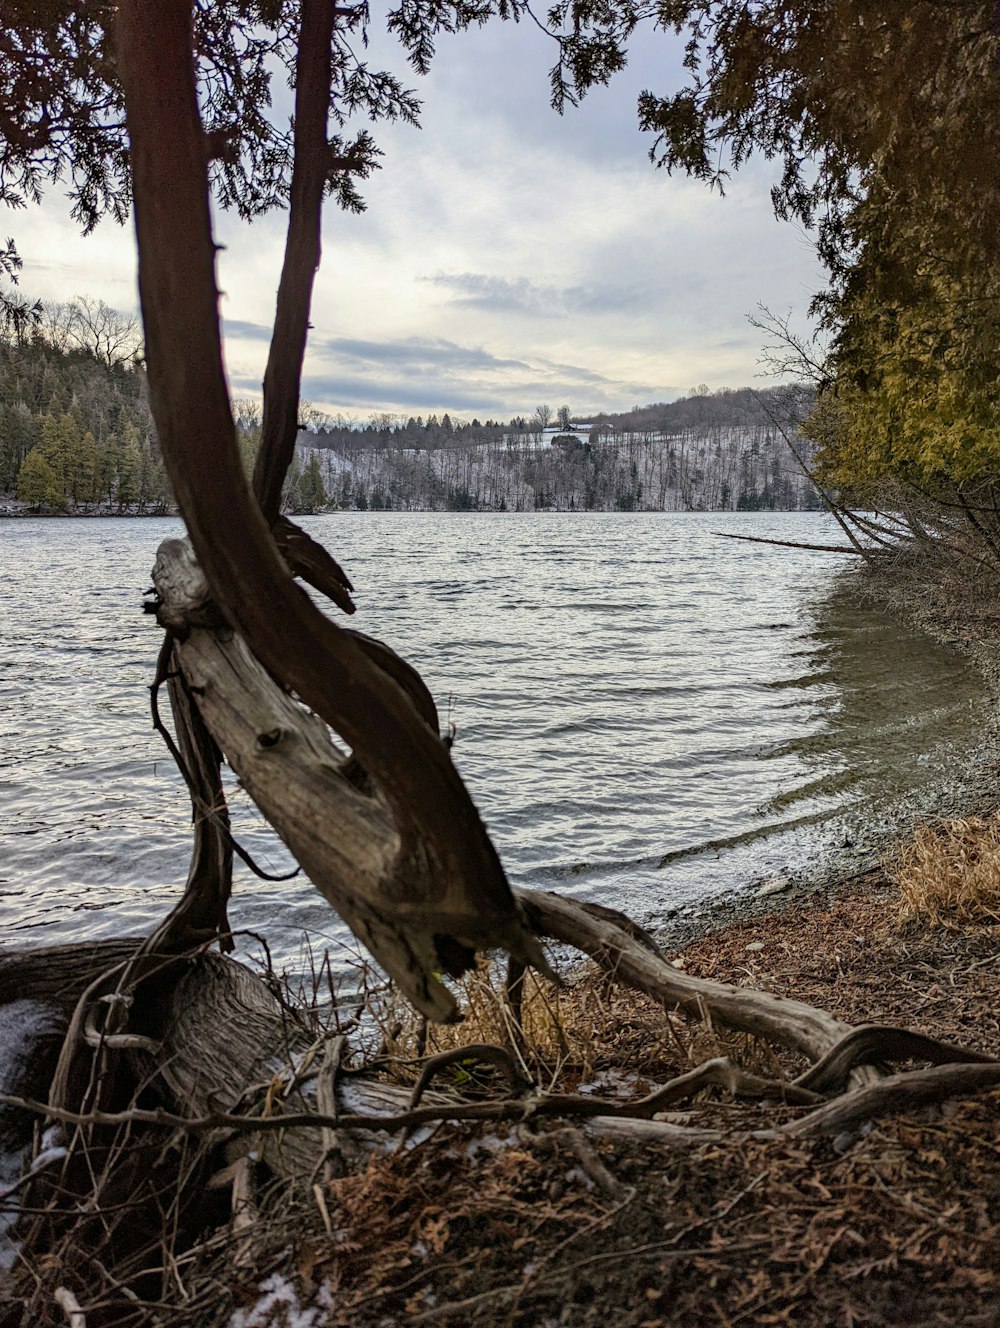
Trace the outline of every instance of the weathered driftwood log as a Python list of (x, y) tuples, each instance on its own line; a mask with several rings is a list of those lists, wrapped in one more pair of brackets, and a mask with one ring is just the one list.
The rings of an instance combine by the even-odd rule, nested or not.
[[(160, 1026), (151, 1030), (160, 1040), (155, 1082), (182, 1113), (194, 1116), (238, 1110), (275, 1116), (295, 1112), (378, 1116), (398, 1114), (407, 1108), (409, 1090), (379, 1080), (374, 1073), (344, 1070), (335, 1035), (318, 1038), (301, 1017), (278, 1001), (265, 982), (242, 965), (218, 955), (205, 954), (188, 964), (159, 1014)], [(354, 1164), (386, 1141), (378, 1135), (330, 1131), (319, 1127), (243, 1133), (232, 1140), (231, 1156), (253, 1152), (278, 1175), (307, 1180), (325, 1158)], [(324, 1074), (336, 1052), (334, 1074)], [(319, 1101), (324, 1085), (326, 1101)]]
[[(633, 983), (670, 1004), (683, 1005), (700, 986), (704, 997), (696, 1012), (718, 1009), (720, 1023), (731, 1021), (789, 1046), (819, 1040), (839, 1026), (843, 1033), (811, 1069), (791, 1082), (761, 1079), (720, 1058), (710, 1061), (631, 1102), (603, 1102), (590, 1096), (536, 1092), (519, 1079), (508, 1051), (475, 1045), (430, 1058), (414, 1092), (382, 1082), (371, 1072), (350, 1073), (342, 1066), (344, 1035), (318, 1036), (301, 1014), (282, 1005), (265, 982), (238, 963), (210, 953), (187, 959), (166, 955), (174, 981), (164, 988), (140, 987), (128, 1043), (121, 1050), (131, 1064), (134, 1080), (157, 1095), (171, 1118), (154, 1111), (94, 1111), (83, 1116), (57, 1107), (52, 1115), (66, 1121), (177, 1123), (188, 1120), (195, 1131), (228, 1141), (229, 1161), (251, 1153), (278, 1175), (299, 1182), (313, 1178), (320, 1164), (355, 1166), (374, 1148), (397, 1139), (401, 1130), (448, 1120), (512, 1120), (560, 1116), (586, 1120), (591, 1130), (684, 1147), (725, 1138), (725, 1130), (682, 1127), (650, 1118), (712, 1085), (732, 1094), (812, 1106), (812, 1111), (779, 1125), (754, 1131), (749, 1137), (764, 1140), (841, 1132), (875, 1116), (994, 1087), (1000, 1082), (1000, 1064), (984, 1052), (948, 1045), (909, 1030), (877, 1026), (847, 1027), (814, 1010), (821, 1023), (811, 1026), (779, 1018), (766, 999), (755, 1009), (754, 998), (768, 993), (743, 992), (654, 967), (665, 962), (644, 942), (630, 938), (605, 909), (598, 918), (577, 903), (544, 896), (533, 901), (553, 932), (575, 921), (580, 937), (600, 933), (605, 943), (595, 956), (618, 977), (627, 977), (620, 958), (634, 944), (655, 963), (629, 970)], [(126, 969), (135, 943), (52, 948), (41, 963), (35, 953), (0, 955), (0, 990), (37, 1000), (51, 992), (65, 1018), (76, 992), (111, 960)], [(509, 1071), (514, 1097), (474, 1104), (423, 1091), (434, 1072), (445, 1063), (468, 1055), (497, 1062)], [(852, 1068), (867, 1061), (931, 1060), (933, 1068), (896, 1074), (841, 1093)], [(823, 1088), (840, 1095), (821, 1101)]]
[(0, 949), (0, 1007), (17, 1000), (30, 1000), (51, 1006), (68, 1018), (84, 991), (97, 977), (133, 957), (142, 943), (142, 938), (127, 938), (21, 949)]
[[(317, 1038), (303, 1016), (279, 1002), (265, 981), (239, 962), (211, 953), (184, 959), (163, 955), (172, 980), (159, 988), (141, 987), (132, 1015), (129, 1036), (151, 1045), (121, 1048), (131, 1065), (133, 1082), (156, 1094), (167, 1109), (189, 1118), (239, 1110), (253, 1116), (264, 1102), (269, 1115), (302, 1111), (372, 1116), (396, 1115), (406, 1110), (411, 1091), (379, 1080), (375, 1074), (351, 1072), (338, 1063), (330, 1075), (333, 1039)], [(145, 959), (156, 961), (139, 939), (46, 947), (31, 951), (0, 951), (0, 1021), (4, 1005), (18, 999), (50, 1007), (55, 1017), (43, 1044), (35, 1048), (30, 1082), (0, 1084), (0, 1092), (44, 1099), (46, 1073), (51, 1077), (59, 1052), (58, 1029), (65, 1030), (81, 996), (101, 975), (125, 971), (141, 949)], [(253, 1152), (278, 1175), (299, 1179), (309, 1176), (328, 1153), (355, 1162), (386, 1142), (379, 1133), (331, 1133), (318, 1127), (285, 1131), (247, 1132), (233, 1138), (232, 1155)], [(444, 1102), (441, 1094), (427, 1094), (425, 1100)]]
[(820, 1008), (763, 991), (736, 987), (692, 976), (674, 966), (618, 923), (609, 909), (595, 913), (579, 903), (553, 893), (516, 890), (517, 897), (537, 932), (587, 953), (617, 979), (696, 1019), (706, 1017), (725, 1027), (751, 1033), (817, 1060), (838, 1044), (851, 1027)]
[(207, 727), (261, 811), (288, 846), (312, 882), (422, 1013), (441, 1021), (457, 1017), (454, 999), (435, 974), (463, 972), (476, 949), (501, 946), (546, 972), (547, 967), (539, 945), (525, 923), (508, 887), (450, 875), (414, 858), (404, 844), (384, 790), (358, 778), (346, 755), (333, 744), (327, 725), (278, 687), (234, 632), (218, 620), (205, 580), (186, 541), (168, 540), (159, 548), (154, 573), (160, 622), (176, 636), (174, 656)]

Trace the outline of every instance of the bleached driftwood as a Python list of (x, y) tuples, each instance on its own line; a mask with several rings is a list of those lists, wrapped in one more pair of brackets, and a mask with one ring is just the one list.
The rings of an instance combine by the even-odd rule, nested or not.
[(550, 892), (534, 892), (521, 889), (515, 892), (538, 933), (583, 951), (619, 980), (696, 1019), (708, 1017), (721, 1026), (750, 1033), (802, 1053), (812, 1061), (824, 1056), (852, 1027), (820, 1008), (767, 992), (701, 979), (676, 968), (657, 952), (639, 940), (609, 910), (591, 911), (587, 906)]
[[(390, 798), (332, 741), (328, 726), (276, 685), (235, 632), (221, 622), (188, 542), (168, 539), (159, 550), (154, 571), (158, 619), (174, 636), (174, 657), (203, 720), (255, 803), (289, 848), (307, 876), (421, 1012), (436, 1020), (452, 1020), (457, 1013), (453, 997), (435, 975), (442, 972), (457, 974), (469, 966), (474, 950), (500, 946), (546, 972), (545, 960), (508, 887), (451, 874), (427, 860), (399, 832)], [(386, 665), (387, 649), (356, 636), (356, 644), (405, 691), (404, 679)]]

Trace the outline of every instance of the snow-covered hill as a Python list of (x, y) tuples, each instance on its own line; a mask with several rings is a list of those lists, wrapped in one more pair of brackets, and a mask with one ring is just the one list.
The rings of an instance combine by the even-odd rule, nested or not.
[[(806, 509), (820, 506), (819, 496), (795, 459), (782, 431), (770, 422), (748, 425), (703, 425), (672, 432), (649, 430), (616, 431), (609, 427), (541, 437), (508, 432), (467, 444), (413, 447), (408, 437), (397, 446), (382, 438), (369, 445), (362, 434), (350, 447), (304, 431), (300, 436), (297, 459), (303, 474), (317, 471), (331, 507), (406, 510), (661, 510)], [(805, 441), (795, 441), (796, 451), (807, 452)]]

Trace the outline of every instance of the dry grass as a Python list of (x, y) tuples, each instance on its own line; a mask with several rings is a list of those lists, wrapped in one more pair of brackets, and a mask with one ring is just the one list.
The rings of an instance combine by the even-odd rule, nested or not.
[(1000, 814), (988, 819), (973, 817), (948, 821), (939, 826), (918, 828), (912, 839), (898, 849), (893, 860), (886, 864), (887, 873), (899, 889), (899, 918), (901, 923), (953, 928), (968, 923), (1000, 922)]
[[(465, 1018), (455, 1025), (427, 1025), (393, 988), (383, 988), (367, 1007), (380, 1032), (381, 1046), (369, 1063), (399, 1083), (413, 1084), (429, 1056), (484, 1042), (508, 1049), (527, 1080), (543, 1091), (572, 1093), (587, 1085), (603, 1095), (636, 1095), (715, 1056), (729, 1056), (749, 1071), (766, 1077), (781, 1074), (789, 1057), (761, 1039), (714, 1026), (707, 1011), (703, 1019), (692, 1019), (616, 982), (589, 960), (580, 962), (559, 989), (530, 972), (524, 976), (519, 1021), (507, 996), (504, 974), (495, 964), (485, 960), (454, 986)], [(495, 1072), (458, 1064), (447, 1069), (437, 1083), (464, 1096), (475, 1096), (480, 1088), (495, 1088)]]
[[(427, 1137), (373, 1156), (363, 1168), (295, 1191), (260, 1174), (251, 1225), (238, 1226), (228, 1188), (207, 1189), (226, 1160), (170, 1133), (147, 1140), (138, 1169), (127, 1158), (137, 1141), (122, 1135), (76, 1159), (97, 1175), (102, 1206), (77, 1205), (82, 1189), (68, 1173), (51, 1179), (68, 1221), (53, 1223), (21, 1275), (9, 1318), (0, 1292), (0, 1328), (65, 1328), (55, 1292), (68, 1285), (86, 1311), (87, 1328), (275, 1327), (302, 1320), (334, 1328), (447, 1328), (458, 1322), (485, 1328), (603, 1328), (782, 1324), (818, 1328), (834, 1324), (997, 1328), (995, 1247), (1000, 1218), (994, 1094), (987, 1099), (883, 1123), (839, 1148), (827, 1141), (740, 1142), (740, 1131), (761, 1124), (763, 1107), (704, 1098), (684, 1105), (691, 1124), (729, 1123), (732, 1141), (686, 1150), (590, 1139), (624, 1198), (595, 1187), (573, 1153), (573, 1132), (554, 1122), (440, 1127)], [(768, 919), (747, 920), (686, 948), (683, 961), (690, 972), (803, 995), (849, 1019), (915, 1022), (936, 1036), (999, 1047), (997, 926), (972, 924), (903, 935), (894, 925), (896, 897), (883, 882), (866, 882), (855, 895)], [(603, 1096), (638, 1095), (707, 1056), (728, 1053), (773, 1073), (766, 1046), (700, 1022), (669, 1019), (656, 1003), (612, 984), (588, 963), (558, 992), (527, 978), (519, 1031), (496, 968), (483, 965), (463, 983), (464, 1024), (426, 1030), (371, 972), (362, 974), (367, 1011), (342, 1005), (339, 1014), (399, 1082), (413, 1082), (428, 1055), (479, 1041), (517, 1047), (534, 1082), (566, 1092), (590, 1081)], [(489, 1070), (451, 1065), (436, 1083), (464, 1095), (510, 1092)], [(291, 1298), (265, 1314), (272, 1284)], [(44, 1193), (31, 1196), (39, 1218), (49, 1212)], [(323, 983), (303, 994), (317, 1004)], [(192, 1191), (209, 1206), (190, 1208)]]
[[(593, 1140), (625, 1199), (595, 1189), (572, 1154), (572, 1130), (545, 1123), (440, 1127), (425, 1138), (372, 1157), (364, 1168), (296, 1192), (260, 1173), (250, 1225), (237, 1222), (235, 1194), (208, 1186), (228, 1160), (206, 1143), (164, 1131), (139, 1142), (127, 1132), (83, 1141), (28, 1199), (24, 1234), (33, 1255), (0, 1303), (0, 1328), (56, 1328), (66, 1322), (55, 1292), (67, 1285), (87, 1311), (87, 1328), (225, 1328), (241, 1306), (249, 1328), (268, 1275), (283, 1279), (298, 1306), (329, 1328), (468, 1322), (490, 1328), (652, 1326), (785, 1323), (814, 1328), (835, 1323), (1000, 1325), (996, 1304), (1000, 1191), (995, 1182), (997, 1096), (885, 1123), (838, 1149), (826, 1141), (750, 1144), (738, 1136), (764, 1121), (761, 1105), (721, 1103), (713, 1093), (684, 1105), (690, 1124), (729, 1124), (733, 1141), (685, 1151)], [(893, 874), (897, 891), (874, 877), (824, 908), (806, 905), (766, 920), (748, 919), (687, 947), (682, 961), (689, 972), (811, 999), (851, 1022), (900, 1022), (993, 1052), (1000, 1047), (997, 947), (1000, 915), (1000, 819), (971, 818), (920, 832), (900, 850)], [(500, 969), (484, 962), (458, 986), (465, 1021), (450, 1027), (429, 1027), (361, 960), (357, 995), (338, 1006), (321, 999), (332, 983), (320, 966), (294, 1002), (350, 1034), (357, 1055), (401, 1083), (414, 1083), (429, 1056), (480, 1041), (507, 1047), (542, 1090), (634, 1097), (713, 1055), (728, 1055), (763, 1076), (798, 1069), (764, 1043), (674, 1015), (582, 963), (559, 991), (526, 975), (518, 1023)], [(510, 1094), (492, 1067), (449, 1065), (434, 1083), (462, 1097)], [(894, 915), (927, 926), (900, 931)]]

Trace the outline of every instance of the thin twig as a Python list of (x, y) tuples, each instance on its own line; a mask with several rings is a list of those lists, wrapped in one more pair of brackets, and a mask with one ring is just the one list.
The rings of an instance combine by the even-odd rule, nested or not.
[(189, 691), (186, 680), (181, 672), (174, 675), (169, 672), (168, 666), (173, 647), (172, 636), (167, 633), (161, 646), (153, 682), (150, 686), (150, 708), (154, 730), (159, 733), (184, 780), (195, 809), (200, 816), (212, 822), (232, 850), (257, 877), (270, 882), (281, 882), (292, 879), (300, 874), (302, 868), (298, 866), (292, 871), (282, 874), (270, 874), (257, 864), (251, 854), (237, 842), (225, 820), (218, 811), (204, 800), (176, 742), (163, 722), (159, 709), (158, 695), (160, 687), (171, 676), (177, 676), (186, 690)]
[[(543, 1095), (514, 1100), (423, 1107), (391, 1116), (347, 1115), (333, 1116), (302, 1112), (266, 1117), (251, 1117), (217, 1113), (191, 1119), (160, 1109), (133, 1108), (122, 1112), (93, 1111), (81, 1114), (10, 1094), (0, 1094), (0, 1102), (74, 1125), (128, 1125), (139, 1123), (170, 1127), (195, 1133), (224, 1127), (245, 1133), (296, 1128), (357, 1130), (375, 1132), (390, 1132), (443, 1121), (526, 1119), (557, 1115), (573, 1115), (609, 1121), (620, 1120), (642, 1125), (650, 1138), (661, 1132), (664, 1138), (704, 1140), (705, 1130), (686, 1130), (651, 1120), (650, 1099), (661, 1098), (662, 1091), (632, 1104), (568, 1095)], [(782, 1126), (748, 1133), (748, 1138), (769, 1140), (788, 1133), (797, 1136), (820, 1134), (843, 1128), (845, 1124), (921, 1104), (1000, 1087), (1000, 1062), (986, 1064), (947, 1064), (890, 1076), (847, 1093)], [(693, 1080), (699, 1071), (679, 1078)], [(705, 1086), (706, 1076), (702, 1076), (699, 1087)]]
[(417, 1108), (427, 1088), (440, 1071), (455, 1063), (470, 1060), (498, 1065), (506, 1075), (512, 1091), (516, 1092), (524, 1088), (526, 1084), (511, 1054), (505, 1048), (491, 1044), (470, 1044), (462, 1047), (450, 1049), (434, 1055), (426, 1061), (411, 1094), (410, 1103), (411, 1111)]

